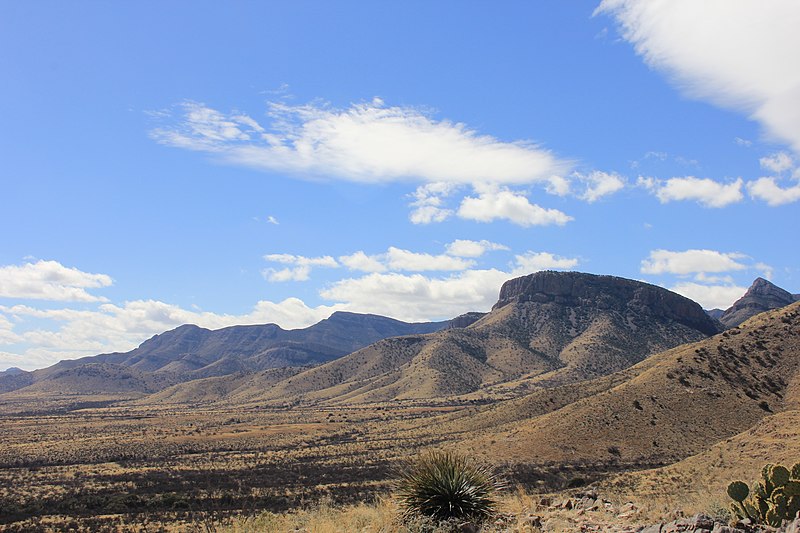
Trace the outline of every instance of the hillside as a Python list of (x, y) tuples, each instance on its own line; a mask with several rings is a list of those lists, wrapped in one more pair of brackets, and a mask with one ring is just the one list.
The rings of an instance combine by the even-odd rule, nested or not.
[(501, 289), (499, 301), (490, 312), (465, 328), (444, 330), (431, 334), (385, 339), (340, 359), (306, 371), (284, 381), (264, 393), (263, 400), (279, 400), (287, 397), (343, 402), (367, 402), (415, 398), (435, 398), (467, 394), (514, 380), (519, 387), (565, 384), (612, 373), (628, 367), (655, 353), (686, 343), (702, 339), (719, 331), (719, 326), (695, 302), (660, 287), (621, 278), (570, 272), (540, 272), (506, 282)]
[(719, 335), (658, 354), (618, 374), (593, 380), (567, 388), (539, 391), (533, 396), (485, 409), (469, 423), (491, 429), (484, 436), (469, 440), (465, 446), (478, 453), (490, 453), (494, 461), (523, 457), (534, 462), (573, 460), (673, 461), (701, 452), (714, 443), (746, 430), (771, 414), (798, 408), (800, 398), (800, 302), (790, 306), (761, 314)]

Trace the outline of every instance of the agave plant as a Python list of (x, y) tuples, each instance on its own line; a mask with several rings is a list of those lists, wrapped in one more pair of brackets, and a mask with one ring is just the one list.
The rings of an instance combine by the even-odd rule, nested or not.
[(464, 519), (482, 521), (495, 514), (497, 505), (496, 493), (501, 487), (501, 483), (488, 467), (465, 456), (449, 452), (433, 451), (421, 456), (400, 470), (396, 488), (397, 496), (407, 519), (423, 516), (442, 521), (452, 519)]

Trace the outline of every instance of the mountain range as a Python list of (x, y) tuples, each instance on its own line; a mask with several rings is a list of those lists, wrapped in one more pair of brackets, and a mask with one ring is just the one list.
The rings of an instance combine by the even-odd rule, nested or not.
[(31, 373), (12, 369), (0, 374), (0, 402), (4, 396), (110, 395), (127, 399), (151, 395), (147, 401), (181, 403), (225, 401), (241, 403), (298, 401), (359, 402), (448, 397), (501, 399), (517, 397), (544, 389), (567, 388), (621, 372), (657, 353), (714, 335), (764, 310), (785, 306), (796, 297), (759, 277), (745, 295), (716, 320), (693, 301), (660, 287), (622, 278), (579, 273), (545, 271), (510, 280), (501, 287), (498, 301), (489, 313), (469, 313), (444, 322), (410, 324), (381, 316), (339, 312), (308, 328), (286, 331), (274, 324), (231, 327), (213, 331), (188, 324), (155, 336), (130, 352), (105, 354), (67, 361)]
[(0, 393), (27, 388), (26, 392), (69, 391), (70, 395), (106, 392), (132, 392), (151, 393), (173, 384), (207, 377), (317, 364), (340, 357), (386, 337), (434, 332), (447, 327), (449, 322), (408, 323), (376, 315), (336, 312), (327, 319), (304, 329), (285, 330), (274, 324), (229, 327), (213, 331), (193, 325), (184, 325), (153, 337), (130, 352), (104, 354), (60, 362), (50, 367), (29, 372), (15, 372), (0, 376)]

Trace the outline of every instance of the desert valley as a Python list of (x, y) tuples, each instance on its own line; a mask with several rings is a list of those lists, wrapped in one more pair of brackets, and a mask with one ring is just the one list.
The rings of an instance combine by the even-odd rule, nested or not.
[(552, 502), (602, 494), (612, 511), (597, 519), (612, 531), (626, 531), (669, 518), (677, 509), (688, 516), (729, 506), (725, 490), (730, 480), (755, 478), (765, 463), (796, 463), (800, 446), (800, 304), (797, 297), (760, 278), (729, 310), (706, 312), (697, 303), (657, 286), (611, 276), (545, 271), (506, 281), (491, 312), (466, 314), (447, 322), (409, 324), (379, 316), (339, 313), (309, 328), (287, 331), (273, 325), (234, 327), (213, 331), (186, 325), (153, 337), (131, 352), (97, 355), (30, 372), (12, 370), (0, 374), (0, 428), (4, 442), (0, 455), (0, 529), (7, 531), (165, 529), (220, 530), (267, 513), (291, 513), (325, 504), (340, 507), (390, 501), (398, 466), (427, 449), (451, 450), (488, 463), (506, 483), (506, 498), (528, 498), (527, 510), (502, 526), (516, 530), (579, 530), (593, 513), (572, 517), (561, 509), (544, 522), (531, 514), (544, 500), (551, 515)]

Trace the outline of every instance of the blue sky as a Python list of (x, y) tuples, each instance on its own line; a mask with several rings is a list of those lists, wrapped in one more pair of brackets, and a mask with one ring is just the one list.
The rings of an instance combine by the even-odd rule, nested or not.
[(682, 292), (707, 308), (728, 306), (760, 275), (793, 292), (800, 292), (796, 232), (800, 202), (800, 74), (796, 64), (800, 7), (796, 2), (607, 0), (588, 2), (136, 2), (24, 2), (0, 4), (0, 202), (0, 367), (37, 368), (62, 359), (133, 347), (154, 334), (190, 321), (212, 329), (232, 324), (275, 322), (287, 328), (307, 326), (338, 310), (378, 313), (406, 320), (445, 319), (470, 310), (489, 310), (504, 280), (541, 269), (568, 269), (640, 279)]

